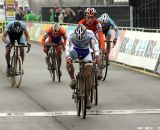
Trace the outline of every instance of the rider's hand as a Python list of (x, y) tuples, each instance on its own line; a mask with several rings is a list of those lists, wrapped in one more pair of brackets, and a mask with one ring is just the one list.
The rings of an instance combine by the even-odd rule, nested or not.
[(102, 50), (102, 54), (106, 53), (106, 49), (100, 49)]
[(98, 63), (101, 64), (102, 61), (100, 56), (98, 55), (96, 55), (95, 58)]
[(31, 44), (29, 43), (27, 43), (27, 45), (30, 49), (31, 48)]
[(69, 56), (66, 57), (66, 62), (67, 64), (71, 64), (72, 60), (73, 59)]
[(116, 45), (117, 41), (117, 39), (114, 39), (113, 41), (114, 47)]
[(9, 43), (6, 45), (10, 48), (12, 48), (13, 45), (10, 43)]

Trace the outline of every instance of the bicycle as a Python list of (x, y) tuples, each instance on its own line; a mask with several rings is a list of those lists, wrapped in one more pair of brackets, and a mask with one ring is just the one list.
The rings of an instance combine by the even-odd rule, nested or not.
[(60, 66), (60, 62), (56, 53), (55, 48), (56, 45), (52, 44), (51, 45), (47, 45), (47, 47), (50, 47), (48, 54), (49, 64), (48, 65), (48, 69), (50, 73), (52, 80), (53, 81), (55, 81), (55, 75), (57, 75), (57, 78), (60, 83), (61, 81), (61, 77)]
[(92, 79), (93, 77), (93, 86), (91, 90), (91, 99), (90, 97), (91, 101), (92, 104), (93, 100), (94, 98), (94, 104), (97, 105), (98, 105), (98, 82), (97, 75), (97, 71), (98, 67), (97, 69), (98, 66), (97, 61), (95, 61), (96, 59), (95, 58), (95, 54), (96, 53), (92, 52), (92, 57), (93, 61), (94, 61), (96, 62), (93, 62)]
[(85, 119), (86, 117), (86, 112), (87, 106), (86, 108), (87, 102), (87, 96), (88, 96), (87, 92), (88, 90), (86, 82), (87, 81), (87, 77), (85, 71), (85, 64), (88, 63), (93, 63), (93, 61), (76, 60), (75, 60), (71, 62), (74, 63), (79, 63), (79, 71), (76, 76), (76, 88), (74, 89), (73, 96), (72, 98), (75, 99), (77, 114), (77, 116), (81, 116), (79, 115), (82, 114), (82, 118)]
[[(106, 81), (105, 80), (107, 76), (109, 63), (109, 52), (108, 51), (110, 50), (110, 44), (107, 44), (108, 43), (114, 42), (112, 41), (104, 41), (106, 42), (107, 46), (106, 44), (106, 52), (102, 54), (102, 63), (99, 67), (100, 71), (100, 75), (101, 74), (103, 78), (102, 81)], [(107, 49), (108, 47), (109, 49)]]
[(10, 70), (11, 84), (12, 87), (15, 86), (18, 88), (20, 87), (22, 81), (23, 69), (23, 65), (22, 60), (19, 53), (19, 48), (24, 47), (28, 47), (27, 53), (29, 53), (30, 49), (30, 46), (26, 45), (18, 45), (18, 44), (17, 40), (16, 40), (13, 46), (13, 54), (11, 58), (11, 66)]

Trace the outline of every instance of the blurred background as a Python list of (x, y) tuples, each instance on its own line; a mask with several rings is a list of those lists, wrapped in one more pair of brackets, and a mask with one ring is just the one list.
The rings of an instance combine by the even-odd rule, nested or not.
[(86, 7), (95, 7), (97, 11), (97, 17), (98, 17), (103, 13), (108, 13), (109, 15), (115, 22), (118, 26), (127, 27), (137, 27), (141, 28), (158, 29), (160, 28), (160, 0), (0, 0), (0, 20), (6, 19), (6, 11), (8, 7), (8, 12), (10, 7), (6, 5), (7, 1), (12, 2), (10, 1), (14, 1), (15, 5), (15, 14), (16, 18), (25, 20), (30, 21), (43, 21), (50, 22), (71, 23), (76, 23), (81, 19), (84, 17), (83, 12)]

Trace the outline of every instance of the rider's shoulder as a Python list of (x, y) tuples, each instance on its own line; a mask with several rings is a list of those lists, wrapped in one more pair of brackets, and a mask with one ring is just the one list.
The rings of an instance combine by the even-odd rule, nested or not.
[(100, 21), (97, 19), (96, 19), (93, 21), (97, 24), (100, 24)]
[(91, 38), (95, 37), (95, 36), (92, 30), (88, 30), (87, 28), (87, 38)]
[(79, 24), (84, 24), (86, 20), (84, 19), (83, 19), (79, 21)]

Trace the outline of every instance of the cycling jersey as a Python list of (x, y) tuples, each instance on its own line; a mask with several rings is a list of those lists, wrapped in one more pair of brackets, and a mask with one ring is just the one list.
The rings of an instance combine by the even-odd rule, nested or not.
[(52, 29), (52, 26), (50, 27), (49, 28), (46, 32), (42, 39), (42, 43), (43, 47), (45, 44), (45, 40), (49, 37), (50, 41), (55, 44), (58, 45), (61, 41), (62, 36), (64, 40), (64, 44), (66, 44), (66, 39), (67, 41), (66, 35), (66, 31), (61, 27), (58, 33), (58, 34), (55, 35)]
[[(68, 38), (69, 41), (67, 45), (66, 46), (66, 56), (70, 56), (70, 53), (73, 52), (75, 53), (75, 58), (72, 59), (75, 59), (81, 57), (82, 59), (88, 60), (92, 60), (91, 52), (91, 48), (95, 51), (95, 55), (99, 55), (99, 47), (96, 37), (95, 37), (93, 32), (89, 30), (87, 30), (86, 35), (86, 36), (82, 41), (78, 41), (74, 33), (71, 33), (69, 37)], [(86, 58), (87, 56), (87, 59)]]
[(95, 35), (97, 32), (98, 34), (101, 46), (102, 49), (105, 49), (105, 44), (104, 40), (102, 27), (99, 21), (95, 19), (92, 25), (90, 25), (86, 24), (86, 19), (84, 19), (80, 21), (79, 24), (83, 24), (86, 28), (93, 31)]
[(26, 26), (24, 22), (20, 21), (18, 22), (21, 24), (22, 30), (18, 33), (13, 30), (13, 27), (14, 21), (10, 21), (7, 25), (4, 31), (3, 37), (4, 36), (5, 38), (8, 34), (11, 43), (13, 44), (16, 39), (19, 45), (19, 43), (21, 43), (25, 44), (26, 42), (25, 37), (24, 39), (23, 32), (25, 35), (27, 39), (29, 37), (28, 32)]
[[(105, 23), (102, 23), (103, 33), (106, 35), (111, 35), (111, 33), (110, 29), (114, 29), (115, 31), (115, 39), (117, 39), (119, 34), (118, 33), (118, 29), (116, 25), (112, 19), (110, 17), (108, 20), (107, 19)], [(98, 19), (100, 19), (99, 17)]]

